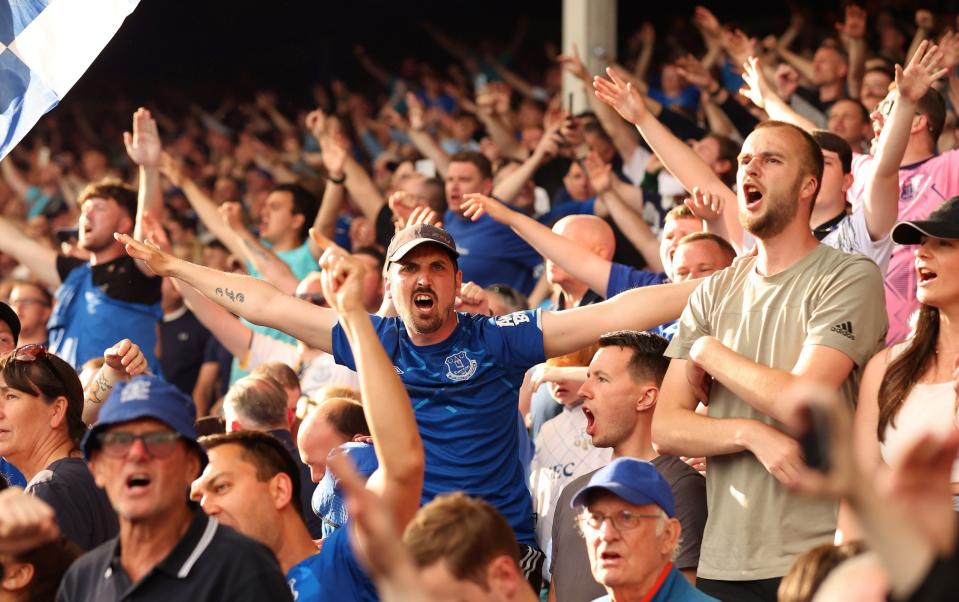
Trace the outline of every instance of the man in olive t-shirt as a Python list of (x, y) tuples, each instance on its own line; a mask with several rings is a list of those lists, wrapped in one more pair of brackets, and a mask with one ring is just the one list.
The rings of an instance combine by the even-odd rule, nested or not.
[[(799, 444), (781, 429), (793, 409), (782, 402), (782, 392), (799, 381), (811, 381), (839, 389), (846, 401), (853, 402), (861, 368), (882, 345), (886, 324), (881, 272), (870, 260), (820, 245), (808, 229), (808, 217), (822, 178), (822, 155), (816, 143), (803, 130), (777, 122), (764, 122), (753, 131), (743, 145), (738, 167), (739, 215), (742, 225), (757, 238), (758, 255), (738, 259), (732, 266), (706, 279), (692, 295), (666, 354), (672, 358), (653, 423), (653, 439), (662, 452), (690, 456), (708, 456), (707, 485), (708, 515), (701, 551), (697, 587), (726, 602), (775, 601), (778, 583), (798, 555), (814, 545), (832, 542), (836, 519), (836, 505), (789, 493), (803, 464)], [(698, 401), (708, 403), (708, 417), (694, 413)]]

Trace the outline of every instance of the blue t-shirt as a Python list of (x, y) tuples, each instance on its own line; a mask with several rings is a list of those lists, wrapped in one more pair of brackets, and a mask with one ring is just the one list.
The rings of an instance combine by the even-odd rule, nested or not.
[(2, 475), (10, 486), (15, 486), (25, 488), (28, 483), (22, 473), (14, 466), (7, 461), (2, 457), (0, 457), (0, 475)]
[(303, 560), (288, 571), (286, 577), (295, 602), (335, 602), (345, 600), (361, 602), (376, 602), (378, 598), (375, 587), (357, 560), (350, 541), (348, 528), (338, 530), (323, 541), (323, 546), (320, 552)]
[[(532, 310), (492, 318), (458, 313), (458, 326), (447, 340), (428, 346), (413, 345), (400, 318), (370, 317), (386, 352), (409, 393), (425, 452), (425, 478), (422, 501), (427, 503), (440, 493), (458, 491), (481, 497), (498, 509), (507, 519), (522, 544), (534, 545), (532, 502), (520, 460), (517, 421), (518, 391), (528, 368), (545, 360), (539, 310)], [(341, 326), (333, 328), (333, 353), (338, 363), (355, 370), (354, 359)]]
[[(658, 590), (648, 602), (720, 602), (715, 598), (710, 596), (697, 589), (684, 577), (680, 571), (673, 566)], [(609, 602), (613, 599), (609, 594), (595, 599), (591, 602)]]
[(538, 217), (537, 221), (550, 227), (561, 218), (571, 215), (595, 215), (595, 197), (583, 201), (579, 201), (571, 200), (554, 205), (548, 212)]
[[(611, 266), (607, 287), (607, 298), (611, 298), (616, 295), (635, 288), (662, 284), (670, 282), (665, 273), (658, 273), (641, 270), (622, 264), (613, 262)], [(647, 330), (652, 333), (661, 335), (670, 340), (677, 330), (676, 321), (672, 321)]]
[(498, 223), (486, 214), (474, 223), (465, 219), (449, 209), (444, 216), (444, 227), (454, 239), (459, 253), (459, 266), (463, 273), (463, 282), (472, 281), (483, 287), (495, 284), (506, 284), (526, 295), (531, 292), (536, 283), (535, 270), (543, 261), (540, 255), (519, 237), (508, 227)]

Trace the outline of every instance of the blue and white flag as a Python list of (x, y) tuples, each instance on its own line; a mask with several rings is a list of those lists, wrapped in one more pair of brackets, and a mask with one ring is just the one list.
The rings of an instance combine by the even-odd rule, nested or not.
[(140, 0), (0, 0), (0, 158), (4, 157), (30, 130), (42, 116), (56, 106), (85, 71), (117, 31), (125, 18), (136, 8)]

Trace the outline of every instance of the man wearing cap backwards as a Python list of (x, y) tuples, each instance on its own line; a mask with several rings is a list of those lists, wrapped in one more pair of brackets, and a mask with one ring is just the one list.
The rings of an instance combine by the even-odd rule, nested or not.
[(608, 595), (593, 601), (632, 602), (705, 602), (717, 600), (694, 588), (672, 564), (681, 536), (681, 525), (676, 517), (674, 500), (669, 485), (651, 463), (631, 458), (618, 458), (594, 474), (587, 485), (574, 496), (570, 506), (583, 509), (575, 520), (585, 540), (594, 578), (606, 588)]
[(85, 435), (81, 446), (97, 484), (105, 489), (120, 521), (120, 536), (103, 544), (76, 560), (65, 576), (57, 596), (58, 601), (119, 600), (133, 599), (145, 601), (198, 600), (288, 600), (292, 599), (274, 555), (264, 545), (256, 543), (221, 525), (190, 504), (188, 497), (190, 485), (206, 462), (206, 454), (197, 443), (194, 426), (195, 412), (192, 400), (170, 384), (154, 376), (139, 376), (115, 388), (101, 410), (98, 423)]
[[(696, 282), (657, 286), (628, 292), (602, 303), (561, 312), (533, 310), (493, 318), (454, 312), (454, 300), (462, 282), (455, 242), (447, 232), (424, 223), (397, 232), (388, 249), (388, 291), (400, 317), (371, 317), (378, 336), (410, 396), (425, 449), (426, 463), (423, 503), (443, 492), (461, 490), (491, 502), (509, 521), (529, 560), (523, 570), (538, 575), (543, 556), (534, 546), (532, 503), (519, 458), (517, 392), (526, 370), (548, 357), (569, 353), (597, 340), (601, 333), (626, 327), (642, 330), (677, 318)], [(354, 368), (354, 357), (335, 312), (285, 295), (268, 284), (245, 276), (223, 273), (186, 262), (124, 235), (117, 235), (132, 256), (146, 262), (156, 273), (181, 279), (227, 309), (257, 323), (280, 329), (309, 345), (333, 353), (338, 363)], [(331, 247), (326, 253), (341, 253)]]

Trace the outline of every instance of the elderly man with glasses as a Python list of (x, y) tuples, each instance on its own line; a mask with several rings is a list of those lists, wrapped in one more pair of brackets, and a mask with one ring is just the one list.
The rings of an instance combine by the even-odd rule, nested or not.
[(206, 452), (198, 445), (194, 426), (195, 410), (192, 400), (170, 384), (154, 376), (139, 376), (114, 389), (100, 412), (98, 423), (84, 435), (81, 448), (98, 485), (104, 488), (119, 518), (120, 534), (78, 559), (64, 577), (57, 600), (122, 600), (291, 600), (291, 595), (277, 561), (269, 549), (217, 523), (189, 502), (189, 487), (207, 462)]
[(619, 458), (595, 473), (588, 483), (572, 498), (571, 507), (583, 509), (575, 520), (585, 540), (593, 576), (607, 591), (608, 595), (594, 600), (616, 602), (639, 600), (654, 602), (709, 602), (715, 599), (695, 589), (672, 564), (681, 536), (681, 525), (676, 516), (674, 499), (669, 485), (651, 463), (631, 458)]

